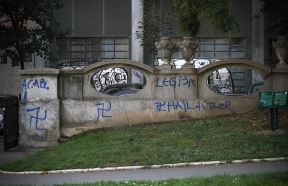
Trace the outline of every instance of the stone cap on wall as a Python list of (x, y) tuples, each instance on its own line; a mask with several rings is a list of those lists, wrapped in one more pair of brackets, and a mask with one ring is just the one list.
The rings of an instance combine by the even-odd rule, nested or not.
[(288, 71), (288, 64), (286, 65), (277, 65), (275, 69), (274, 67), (272, 70), (272, 73), (287, 73)]
[(126, 60), (122, 60), (116, 59), (118, 60), (105, 60), (105, 61), (93, 64), (83, 69), (72, 69), (74, 70), (68, 69), (62, 69), (61, 68), (60, 73), (67, 74), (84, 74), (94, 70), (95, 69), (99, 69), (103, 67), (116, 66), (124, 66), (131, 67), (135, 68), (140, 69), (149, 73), (153, 73), (154, 72), (154, 68), (151, 67), (142, 63), (136, 62), (137, 61)]
[(18, 71), (19, 75), (23, 76), (32, 75), (57, 75), (59, 74), (59, 70), (58, 69), (46, 68), (33, 68), (35, 69), (30, 69), (20, 70)]
[(221, 60), (214, 63), (211, 63), (199, 69), (198, 70), (198, 74), (201, 74), (212, 71), (222, 68), (229, 67), (237, 66), (238, 67), (245, 67), (250, 68), (256, 71), (265, 78), (265, 77), (271, 73), (271, 68), (262, 64), (257, 63), (250, 60), (240, 59), (223, 59), (225, 60)]

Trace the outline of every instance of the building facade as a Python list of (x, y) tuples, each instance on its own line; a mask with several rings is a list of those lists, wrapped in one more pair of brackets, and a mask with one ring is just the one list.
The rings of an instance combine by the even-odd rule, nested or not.
[[(139, 29), (140, 23), (146, 20), (143, 15), (145, 9), (142, 0), (66, 0), (62, 9), (56, 11), (55, 16), (59, 22), (60, 28), (68, 33), (65, 37), (57, 37), (51, 45), (51, 50), (53, 54), (53, 58), (49, 61), (41, 58), (32, 54), (31, 60), (26, 62), (26, 68), (81, 68), (90, 64), (109, 59), (128, 59), (151, 66), (157, 65), (153, 51), (149, 48), (142, 46), (140, 41), (137, 37), (136, 33)], [(270, 50), (270, 46), (264, 34), (264, 22), (262, 17), (254, 15), (259, 15), (261, 6), (260, 0), (231, 0), (231, 13), (235, 16), (239, 23), (240, 31), (237, 35), (229, 34), (212, 34), (208, 32), (207, 26), (203, 26), (198, 36), (200, 42), (200, 46), (195, 57), (201, 59), (234, 58), (249, 59), (264, 64), (270, 65), (269, 61), (265, 61), (265, 50)], [(20, 95), (20, 78), (18, 74), (19, 67), (11, 67), (9, 60), (1, 60), (0, 69), (0, 94), (9, 94)], [(171, 5), (168, 0), (155, 0), (153, 6), (154, 13), (171, 11)], [(176, 36), (183, 36), (176, 21), (172, 30)], [(176, 53), (175, 59), (179, 58)]]

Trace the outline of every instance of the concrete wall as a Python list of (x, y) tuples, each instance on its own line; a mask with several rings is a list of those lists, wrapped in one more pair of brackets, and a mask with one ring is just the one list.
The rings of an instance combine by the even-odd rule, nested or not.
[(271, 71), (271, 72), (267, 77), (265, 81), (267, 82), (265, 87), (264, 90), (267, 91), (272, 91), (270, 90), (282, 92), (283, 91), (288, 91), (288, 87), (287, 78), (288, 80), (287, 74), (288, 70), (288, 66), (287, 64), (285, 65), (277, 65), (276, 68), (272, 68)]
[[(20, 109), (20, 146), (40, 147), (48, 146), (56, 144), (59, 136), (68, 137), (89, 130), (98, 128), (149, 123), (182, 120), (236, 113), (243, 113), (257, 108), (258, 96), (258, 92), (248, 95), (242, 95), (226, 96), (218, 94), (209, 89), (206, 83), (208, 75), (217, 69), (229, 66), (238, 66), (250, 68), (255, 70), (267, 79), (264, 87), (268, 90), (287, 91), (288, 87), (283, 86), (275, 87), (278, 82), (286, 81), (288, 74), (288, 69), (272, 72), (270, 68), (247, 60), (232, 60), (222, 61), (208, 65), (200, 69), (188, 68), (177, 69), (161, 68), (152, 68), (146, 65), (137, 63), (127, 60), (114, 60), (92, 65), (87, 68), (79, 70), (53, 70), (49, 69), (35, 70), (26, 70), (19, 72), (23, 76), (22, 89), (22, 99)], [(92, 87), (91, 82), (91, 77), (102, 69), (110, 68), (111, 67), (130, 67), (142, 73), (146, 78), (146, 83), (145, 87), (135, 94), (127, 96), (112, 96), (101, 93)]]

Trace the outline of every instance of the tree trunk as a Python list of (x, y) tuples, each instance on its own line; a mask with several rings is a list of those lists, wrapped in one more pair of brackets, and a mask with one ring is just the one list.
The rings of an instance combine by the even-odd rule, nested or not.
[(25, 69), (24, 62), (25, 58), (24, 60), (24, 52), (22, 51), (20, 52), (19, 53), (19, 62), (20, 68), (21, 70)]
[(18, 62), (20, 63), (20, 68), (21, 70), (25, 69), (24, 66), (24, 62), (22, 61)]

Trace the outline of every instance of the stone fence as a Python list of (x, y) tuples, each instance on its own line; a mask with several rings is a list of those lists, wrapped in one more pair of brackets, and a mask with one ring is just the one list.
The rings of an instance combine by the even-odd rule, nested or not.
[[(57, 144), (60, 137), (68, 137), (89, 130), (98, 128), (161, 122), (183, 120), (229, 114), (246, 112), (257, 108), (258, 96), (257, 91), (250, 94), (230, 96), (216, 93), (207, 86), (207, 79), (212, 72), (219, 68), (238, 66), (256, 70), (264, 79), (264, 85), (260, 90), (271, 91), (288, 91), (288, 68), (271, 69), (267, 67), (248, 60), (228, 60), (210, 64), (200, 69), (190, 68), (173, 69), (165, 68), (152, 68), (146, 65), (127, 60), (113, 60), (95, 64), (83, 69), (77, 70), (35, 69), (23, 70), (19, 72), (23, 79), (20, 107), (20, 147), (45, 147)], [(113, 77), (115, 82), (125, 81), (127, 83), (131, 82), (140, 87), (122, 92), (110, 93), (114, 90), (118, 91), (122, 84), (106, 84), (107, 77), (111, 75), (111, 69), (118, 72)], [(126, 77), (119, 67), (123, 67), (134, 74), (133, 78)], [(110, 73), (104, 70), (110, 68)], [(131, 79), (136, 77), (137, 81)]]

